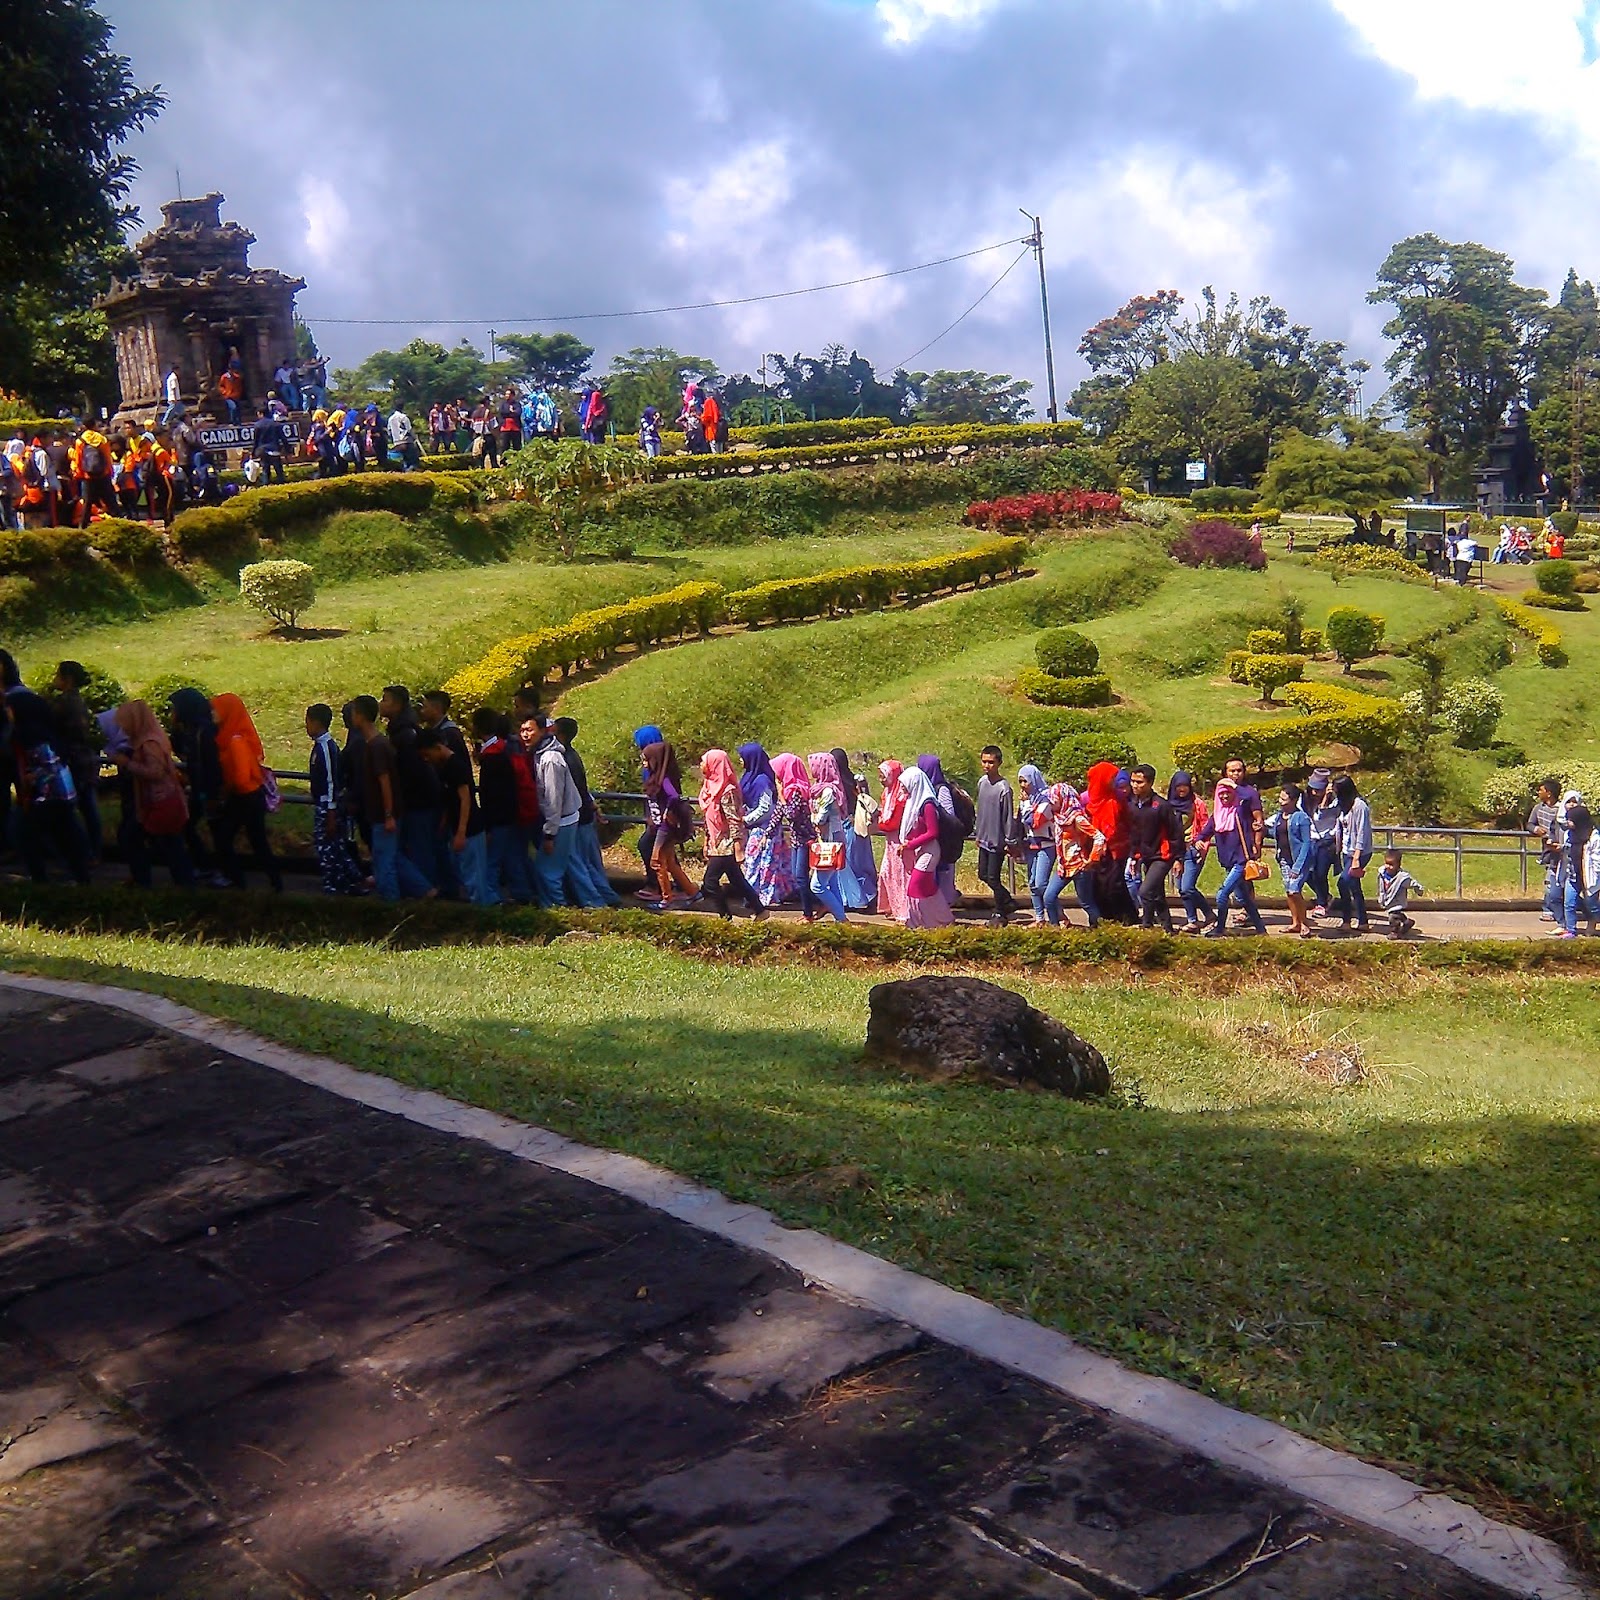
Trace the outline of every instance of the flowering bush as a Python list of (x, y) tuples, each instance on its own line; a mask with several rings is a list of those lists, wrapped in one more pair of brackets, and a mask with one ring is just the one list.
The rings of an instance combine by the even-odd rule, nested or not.
[(996, 531), (1022, 531), (1115, 518), (1122, 514), (1122, 500), (1119, 494), (1081, 489), (1070, 489), (1057, 492), (1042, 492), (1010, 496), (969, 504), (964, 519), (966, 523)]
[(1169, 553), (1182, 564), (1192, 567), (1241, 567), (1258, 572), (1266, 567), (1266, 554), (1251, 536), (1233, 523), (1221, 520), (1207, 520), (1193, 524), (1171, 544)]
[(1504, 708), (1503, 696), (1493, 684), (1481, 678), (1469, 678), (1450, 686), (1445, 692), (1440, 709), (1441, 719), (1452, 734), (1457, 745), (1466, 749), (1483, 749), (1492, 742)]
[(245, 601), (271, 618), (280, 626), (295, 628), (300, 613), (309, 608), (315, 601), (315, 575), (311, 566), (301, 560), (266, 560), (243, 567), (239, 573), (240, 591)]

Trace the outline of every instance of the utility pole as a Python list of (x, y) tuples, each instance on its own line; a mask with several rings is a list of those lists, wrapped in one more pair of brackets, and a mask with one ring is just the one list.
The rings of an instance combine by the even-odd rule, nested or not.
[(1034, 251), (1038, 266), (1048, 391), (1048, 416), (1051, 423), (1059, 421), (1057, 402), (1042, 234), (1041, 218), (1020, 208), (1022, 214), (1030, 220), (1033, 230), (1031, 236), (1026, 242)]
[(762, 412), (763, 426), (770, 422), (770, 415), (768, 405), (767, 376), (767, 353), (763, 352), (761, 358), (760, 373), (762, 392)]
[(491, 327), (489, 330), (490, 354), (490, 364), (493, 365), (497, 359), (496, 352), (496, 330)]

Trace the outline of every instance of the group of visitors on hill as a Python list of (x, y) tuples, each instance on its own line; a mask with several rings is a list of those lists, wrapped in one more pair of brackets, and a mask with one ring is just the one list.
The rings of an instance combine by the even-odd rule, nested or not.
[[(1181, 770), (1161, 788), (1153, 766), (1090, 765), (1081, 789), (1023, 764), (1012, 784), (998, 746), (985, 747), (975, 797), (950, 778), (936, 754), (876, 763), (876, 788), (842, 750), (770, 755), (759, 743), (706, 751), (687, 779), (675, 748), (655, 724), (634, 733), (647, 816), (638, 849), (647, 880), (638, 898), (661, 911), (708, 905), (727, 918), (737, 903), (758, 919), (791, 900), (808, 921), (874, 911), (910, 928), (934, 929), (954, 922), (957, 864), (971, 843), (997, 927), (1018, 915), (1014, 873), (1025, 883), (1035, 927), (1069, 925), (1061, 900), (1069, 888), (1090, 929), (1107, 920), (1222, 937), (1233, 910), (1251, 933), (1266, 933), (1254, 890), (1276, 859), (1296, 935), (1309, 935), (1312, 919), (1337, 916), (1342, 930), (1369, 931), (1366, 873), (1373, 851), (1371, 815), (1352, 778), (1315, 771), (1303, 789), (1285, 784), (1271, 809), (1235, 759), (1207, 798)], [(379, 694), (305, 709), (313, 843), (325, 893), (465, 900), (477, 905), (614, 906), (621, 902), (601, 855), (602, 816), (577, 747), (578, 723), (543, 711), (537, 685), (519, 689), (508, 712), (479, 707), (458, 727), (447, 692), (389, 685)], [(119, 848), (135, 884), (149, 886), (156, 863), (179, 885), (243, 886), (252, 868), (276, 891), (284, 884), (266, 820), (281, 799), (251, 714), (237, 695), (180, 688), (157, 707), (137, 698), (93, 717), (82, 700), (88, 674), (77, 661), (62, 661), (44, 693), (23, 685), (14, 657), (0, 650), (0, 801), (30, 874), (43, 879), (53, 854), (81, 882), (105, 847), (98, 798), (102, 770), (115, 769)], [(1412, 931), (1407, 898), (1421, 890), (1391, 850), (1376, 877), (1378, 903), (1396, 936)], [(1586, 815), (1566, 798), (1558, 851), (1587, 849)], [(1212, 851), (1223, 874), (1219, 888), (1203, 895), (1199, 878)], [(1580, 863), (1569, 875), (1578, 907), (1595, 875)], [(698, 884), (685, 863), (693, 840), (705, 864)], [(1541, 814), (1529, 822), (1553, 838), (1555, 823)], [(1175, 925), (1169, 892), (1176, 893), (1185, 920)]]

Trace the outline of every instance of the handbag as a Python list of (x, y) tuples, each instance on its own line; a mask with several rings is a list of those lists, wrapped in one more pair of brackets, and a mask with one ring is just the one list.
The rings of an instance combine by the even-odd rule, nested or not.
[(1244, 881), (1253, 883), (1269, 878), (1271, 874), (1270, 864), (1258, 859), (1251, 859), (1246, 862), (1243, 875)]
[(265, 808), (268, 813), (275, 812), (281, 807), (281, 797), (275, 772), (270, 768), (263, 766), (261, 770), (262, 774), (262, 789), (265, 799)]
[(812, 870), (818, 872), (830, 872), (839, 870), (844, 865), (844, 846), (842, 842), (835, 841), (813, 840), (809, 847), (809, 863)]
[(858, 836), (865, 837), (869, 836), (877, 809), (869, 795), (863, 794), (858, 796), (853, 819), (853, 829)]

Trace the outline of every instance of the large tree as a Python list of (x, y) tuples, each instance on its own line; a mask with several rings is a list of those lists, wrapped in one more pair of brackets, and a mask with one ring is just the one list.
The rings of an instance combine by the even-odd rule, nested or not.
[(128, 136), (156, 115), (165, 102), (157, 90), (137, 87), (129, 60), (111, 50), (112, 29), (87, 0), (31, 0), (0, 29), (0, 380), (0, 388), (15, 389), (48, 406), (113, 398), (107, 327), (91, 305), (127, 257), (122, 229), (137, 218), (127, 199), (136, 164), (119, 149)]
[(1274, 440), (1258, 490), (1262, 503), (1283, 509), (1333, 513), (1366, 512), (1418, 490), (1425, 470), (1422, 453), (1408, 436), (1385, 428), (1378, 421), (1344, 417), (1330, 435), (1318, 438), (1290, 429)]
[(1600, 305), (1593, 282), (1579, 279), (1575, 270), (1569, 269), (1557, 301), (1547, 309), (1531, 358), (1527, 392), (1530, 406), (1536, 407), (1553, 394), (1570, 386), (1576, 366), (1591, 367), (1600, 353)]
[(558, 332), (550, 334), (499, 334), (496, 341), (516, 365), (520, 376), (549, 389), (572, 390), (587, 369), (595, 350), (570, 333)]
[(435, 401), (444, 402), (481, 396), (486, 388), (499, 385), (512, 375), (513, 368), (507, 363), (488, 364), (480, 351), (464, 339), (453, 348), (417, 337), (398, 351), (380, 350), (367, 357), (354, 371), (335, 371), (331, 384), (341, 400), (361, 403), (371, 398), (389, 405), (398, 404), (410, 411), (429, 408)]
[(1228, 355), (1209, 355), (1190, 351), (1149, 368), (1128, 390), (1126, 414), (1116, 433), (1117, 446), (1123, 460), (1155, 482), (1176, 478), (1186, 460), (1204, 460), (1208, 481), (1216, 483), (1228, 452), (1259, 433), (1254, 411), (1256, 375), (1244, 360)]
[(1512, 258), (1474, 242), (1449, 243), (1428, 232), (1396, 243), (1378, 271), (1377, 285), (1367, 296), (1370, 303), (1392, 305), (1394, 313), (1382, 330), (1396, 347), (1384, 365), (1394, 380), (1394, 395), (1427, 452), (1429, 491), (1466, 492), (1482, 453), (1511, 403), (1521, 395), (1544, 319), (1545, 292), (1516, 283)]
[(911, 404), (911, 381), (904, 371), (897, 372), (887, 384), (878, 378), (871, 363), (854, 350), (847, 352), (841, 344), (826, 345), (819, 356), (774, 357), (778, 369), (779, 393), (798, 404), (808, 417), (836, 419), (857, 415), (905, 420)]
[(1033, 414), (1028, 398), (1033, 386), (1030, 381), (1012, 378), (1010, 374), (993, 374), (972, 370), (954, 371), (942, 369), (931, 374), (921, 373), (908, 374), (913, 398), (913, 421), (930, 425), (972, 423), (996, 425), (1020, 423)]
[(681, 353), (667, 346), (637, 347), (614, 357), (603, 384), (610, 403), (613, 422), (619, 433), (636, 429), (644, 406), (653, 405), (661, 412), (664, 422), (670, 426), (679, 414), (683, 390), (689, 380), (713, 381), (721, 377), (716, 363), (704, 357)]

